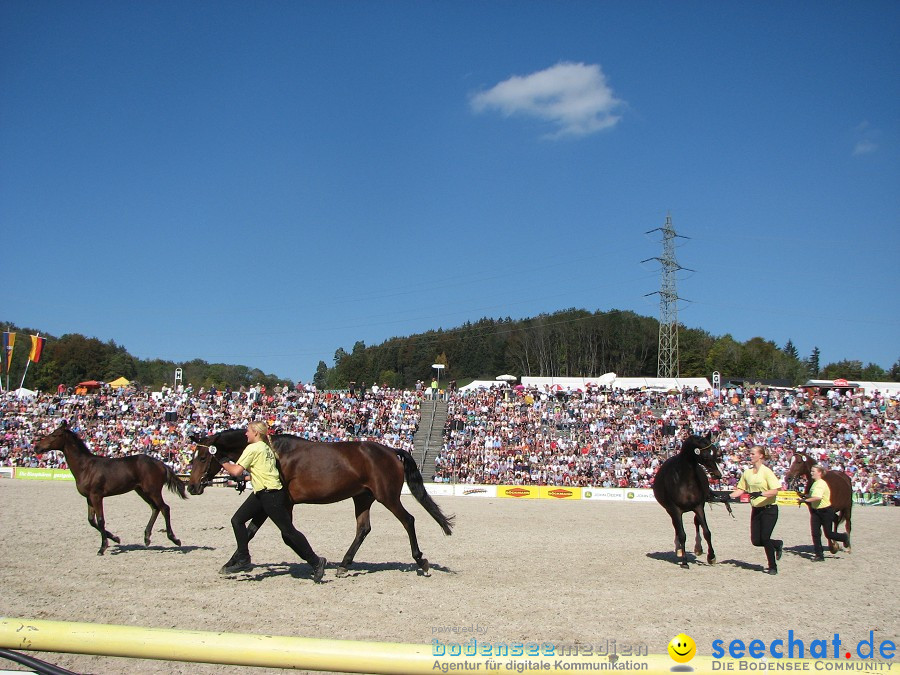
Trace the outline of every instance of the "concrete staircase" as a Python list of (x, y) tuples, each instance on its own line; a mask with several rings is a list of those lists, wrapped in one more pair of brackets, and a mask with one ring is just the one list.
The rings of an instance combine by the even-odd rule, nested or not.
[(447, 419), (448, 403), (442, 400), (433, 401), (425, 399), (420, 406), (420, 423), (414, 438), (414, 456), (426, 483), (432, 481), (435, 471), (434, 460), (442, 448), (444, 427)]

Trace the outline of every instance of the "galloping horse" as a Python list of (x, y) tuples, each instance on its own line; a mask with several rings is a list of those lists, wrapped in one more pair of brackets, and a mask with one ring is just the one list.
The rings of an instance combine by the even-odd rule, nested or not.
[[(831, 494), (831, 503), (836, 515), (834, 526), (835, 532), (841, 521), (845, 522), (845, 530), (848, 535), (851, 531), (852, 493), (852, 482), (849, 476), (842, 471), (830, 470), (824, 473), (823, 478), (828, 486)], [(806, 478), (807, 484), (803, 492), (807, 496), (812, 485), (811, 468), (817, 462), (806, 453), (795, 453), (785, 478), (788, 488), (799, 491), (801, 479)], [(840, 547), (839, 543), (835, 541), (829, 541), (829, 547), (832, 553), (836, 553)], [(845, 549), (850, 552), (850, 546), (844, 545)]]
[(693, 511), (696, 531), (694, 554), (702, 556), (703, 550), (699, 532), (701, 528), (709, 548), (707, 559), (708, 564), (715, 564), (716, 558), (704, 509), (705, 503), (717, 500), (710, 490), (704, 467), (714, 479), (721, 479), (721, 473), (718, 467), (719, 451), (710, 434), (704, 437), (691, 435), (682, 444), (679, 454), (669, 458), (661, 465), (654, 479), (653, 490), (656, 499), (670, 515), (675, 532), (675, 549), (683, 568), (689, 567), (685, 553), (686, 535), (681, 517), (686, 512)]
[(86, 498), (88, 505), (88, 523), (101, 533), (102, 540), (98, 555), (103, 555), (108, 546), (108, 538), (119, 544), (121, 539), (105, 529), (103, 502), (104, 497), (123, 494), (133, 490), (151, 507), (152, 513), (144, 534), (144, 543), (149, 547), (152, 528), (160, 512), (164, 514), (167, 536), (177, 547), (182, 544), (173, 533), (170, 522), (170, 509), (161, 496), (164, 485), (183, 499), (187, 498), (185, 486), (172, 469), (159, 460), (142, 454), (133, 455), (122, 458), (107, 458), (93, 455), (79, 436), (68, 428), (68, 423), (64, 421), (57, 429), (37, 442), (34, 448), (41, 453), (51, 450), (61, 450), (75, 479), (78, 492)]
[[(412, 494), (441, 527), (446, 535), (451, 535), (454, 517), (445, 515), (426, 491), (422, 476), (412, 456), (406, 450), (394, 449), (372, 441), (312, 442), (294, 435), (276, 434), (272, 438), (283, 482), (293, 503), (327, 504), (353, 498), (357, 525), (355, 538), (343, 558), (336, 575), (340, 577), (346, 574), (360, 546), (370, 531), (370, 508), (377, 499), (401, 522), (408, 534), (413, 557), (425, 576), (430, 576), (430, 566), (418, 546), (413, 517), (401, 504), (400, 495), (405, 478)], [(248, 443), (244, 429), (231, 429), (202, 438), (190, 437), (197, 448), (192, 461), (188, 489), (191, 494), (199, 495), (221, 468), (220, 458), (236, 461)], [(264, 514), (248, 528), (251, 538), (266, 519)]]

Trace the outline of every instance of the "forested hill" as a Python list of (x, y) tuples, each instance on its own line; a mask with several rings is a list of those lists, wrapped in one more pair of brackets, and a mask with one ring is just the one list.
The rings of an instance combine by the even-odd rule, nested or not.
[[(410, 386), (418, 379), (426, 380), (433, 375), (432, 364), (443, 363), (442, 379), (462, 381), (473, 378), (492, 379), (503, 372), (519, 376), (572, 376), (595, 377), (611, 371), (623, 376), (653, 376), (657, 375), (659, 321), (627, 311), (589, 312), (585, 310), (569, 309), (522, 320), (485, 318), (450, 330), (438, 330), (402, 338), (393, 338), (371, 348), (358, 341), (349, 353), (342, 348), (335, 353), (333, 367), (320, 360), (314, 380), (320, 388), (345, 388), (349, 382)], [(865, 366), (859, 361), (845, 361), (820, 367), (818, 347), (806, 358), (801, 358), (790, 340), (783, 347), (758, 336), (741, 344), (728, 335), (716, 337), (700, 329), (679, 328), (680, 375), (710, 377), (712, 372), (755, 380), (784, 379), (796, 385), (815, 377), (872, 380), (900, 380), (900, 360), (887, 372), (875, 363)]]
[[(578, 309), (569, 309), (522, 320), (484, 318), (455, 328), (390, 339), (373, 347), (358, 341), (348, 353), (343, 347), (336, 350), (331, 367), (321, 360), (312, 381), (321, 389), (342, 389), (351, 382), (406, 387), (433, 376), (432, 364), (443, 363), (442, 380), (494, 379), (498, 374), (595, 377), (611, 371), (623, 376), (655, 376), (657, 372), (659, 321), (627, 311), (590, 312)], [(269, 387), (291, 380), (241, 365), (211, 364), (200, 359), (177, 363), (160, 359), (144, 360), (131, 356), (123, 346), (74, 333), (56, 337), (38, 329), (4, 323), (5, 329), (18, 334), (9, 374), (10, 387), (16, 388), (25, 370), (30, 346), (29, 335), (39, 333), (48, 339), (39, 362), (29, 364), (25, 387), (53, 392), (60, 383), (70, 387), (84, 380), (110, 381), (122, 377), (156, 388), (165, 383), (171, 384), (176, 366), (183, 369), (183, 381), (198, 387), (236, 388), (261, 383)], [(758, 336), (740, 344), (729, 335), (715, 337), (700, 329), (679, 328), (680, 375), (710, 377), (714, 370), (725, 376), (757, 380), (782, 379), (798, 385), (810, 378), (900, 381), (900, 359), (887, 371), (878, 365), (849, 360), (821, 366), (817, 347), (809, 356), (802, 359), (790, 340), (782, 346)]]
[[(57, 337), (40, 330), (4, 322), (4, 330), (17, 333), (9, 375), (10, 388), (17, 389), (25, 373), (24, 387), (54, 393), (60, 383), (70, 388), (80, 382), (91, 380), (106, 382), (122, 377), (134, 382), (157, 389), (163, 384), (172, 385), (176, 367), (182, 368), (184, 384), (192, 383), (195, 388), (212, 386), (237, 388), (261, 383), (270, 388), (287, 380), (246, 366), (222, 364), (211, 364), (199, 359), (177, 363), (160, 359), (143, 360), (134, 357), (113, 341), (105, 342), (78, 334), (67, 334)], [(31, 343), (28, 335), (39, 334), (47, 339), (39, 363), (30, 363), (25, 374)]]

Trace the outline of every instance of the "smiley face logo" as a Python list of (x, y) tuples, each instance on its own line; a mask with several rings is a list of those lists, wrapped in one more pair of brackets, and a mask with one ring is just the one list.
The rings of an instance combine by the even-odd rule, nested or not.
[(692, 638), (684, 633), (680, 633), (672, 639), (668, 645), (668, 653), (673, 660), (679, 663), (686, 663), (692, 659), (696, 654), (696, 644)]

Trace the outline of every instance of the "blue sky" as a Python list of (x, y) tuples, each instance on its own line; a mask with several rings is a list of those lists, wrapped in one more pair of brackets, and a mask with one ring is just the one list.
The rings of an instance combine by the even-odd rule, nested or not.
[(289, 379), (308, 381), (321, 359), (331, 366), (335, 350), (494, 316), (519, 318), (571, 307), (594, 310), (626, 309), (658, 318), (659, 265), (640, 262), (663, 253), (658, 229), (669, 214), (679, 235), (679, 265), (680, 322), (743, 341), (758, 335), (782, 345), (790, 338), (804, 358), (818, 345), (822, 364), (853, 358), (889, 368), (900, 356), (897, 262), (900, 245), (900, 41), (900, 3), (894, 2), (179, 2), (1, 2), (0, 7), (0, 208), (6, 285), (0, 318), (60, 335), (71, 331), (116, 342), (138, 357), (246, 364)]

